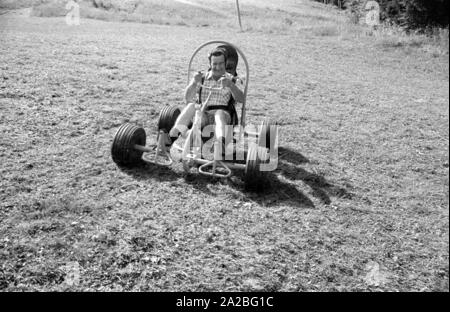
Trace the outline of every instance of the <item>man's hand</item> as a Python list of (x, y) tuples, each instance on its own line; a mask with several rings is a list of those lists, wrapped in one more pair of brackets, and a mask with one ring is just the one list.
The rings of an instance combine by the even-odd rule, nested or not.
[(223, 77), (219, 79), (219, 82), (221, 82), (222, 88), (230, 88), (233, 84), (232, 80), (226, 77)]
[(235, 85), (231, 79), (226, 76), (224, 76), (218, 80), (221, 82), (222, 88), (229, 88), (233, 97), (234, 98), (236, 102), (243, 103), (244, 99), (244, 95), (242, 91)]
[(198, 84), (200, 84), (201, 83), (203, 74), (200, 71), (196, 73), (193, 78), (195, 83)]

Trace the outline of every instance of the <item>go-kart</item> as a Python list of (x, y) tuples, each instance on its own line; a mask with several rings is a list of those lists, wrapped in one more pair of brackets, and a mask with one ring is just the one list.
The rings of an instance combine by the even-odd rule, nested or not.
[[(160, 113), (157, 127), (156, 146), (146, 147), (146, 131), (141, 127), (128, 123), (121, 125), (115, 135), (111, 149), (113, 161), (120, 166), (131, 167), (142, 161), (164, 166), (169, 166), (176, 162), (181, 162), (185, 171), (190, 172), (195, 169), (201, 174), (214, 177), (227, 178), (231, 176), (235, 170), (244, 170), (244, 180), (246, 189), (259, 189), (265, 185), (267, 172), (276, 169), (278, 158), (278, 127), (267, 118), (261, 123), (259, 128), (246, 126), (246, 102), (249, 79), (249, 66), (246, 58), (240, 49), (232, 44), (224, 41), (209, 41), (198, 47), (191, 56), (188, 68), (187, 81), (189, 85), (191, 77), (193, 60), (200, 50), (209, 45), (219, 44), (221, 48), (225, 49), (227, 54), (227, 64), (226, 71), (235, 75), (239, 56), (244, 60), (246, 74), (244, 81), (243, 99), (240, 119), (237, 115), (232, 126), (232, 135), (235, 146), (245, 146), (238, 151), (234, 151), (233, 157), (225, 157), (217, 151), (222, 150), (216, 141), (211, 147), (211, 155), (205, 155), (204, 145), (213, 141), (202, 136), (202, 117), (208, 102), (209, 96), (203, 104), (198, 102), (195, 106), (196, 110), (194, 119), (190, 128), (187, 132), (183, 145), (176, 142), (168, 149), (170, 139), (168, 135), (181, 112), (179, 106), (165, 106)], [(214, 88), (201, 85), (202, 88), (210, 89), (210, 95)], [(174, 149), (177, 153), (171, 153)]]

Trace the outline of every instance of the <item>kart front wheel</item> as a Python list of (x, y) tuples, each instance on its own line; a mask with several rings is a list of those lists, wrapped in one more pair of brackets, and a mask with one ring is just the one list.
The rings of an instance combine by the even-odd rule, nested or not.
[(158, 123), (158, 131), (162, 130), (167, 133), (169, 133), (176, 121), (181, 112), (179, 108), (176, 106), (165, 106), (160, 113)]
[(253, 145), (249, 147), (247, 155), (245, 171), (244, 177), (245, 187), (246, 190), (254, 191), (258, 191), (262, 190), (267, 182), (267, 171), (261, 170), (261, 165), (265, 163), (268, 158), (268, 154), (267, 149)]
[(267, 118), (262, 122), (259, 133), (258, 140), (258, 145), (265, 148), (270, 149), (275, 148), (275, 142), (277, 134), (277, 124), (272, 122)]
[(145, 146), (146, 142), (146, 135), (144, 129), (129, 123), (126, 123), (119, 127), (118, 131), (116, 133), (112, 144), (111, 151), (113, 161), (117, 164), (121, 166), (131, 167), (139, 163), (141, 159), (143, 152), (134, 148), (135, 145)]

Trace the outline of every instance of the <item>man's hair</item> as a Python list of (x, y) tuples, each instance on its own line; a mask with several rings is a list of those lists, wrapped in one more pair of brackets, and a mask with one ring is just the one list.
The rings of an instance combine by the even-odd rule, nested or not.
[(208, 56), (209, 63), (211, 63), (211, 60), (212, 56), (219, 56), (223, 55), (224, 57), (225, 65), (227, 61), (227, 54), (225, 50), (221, 48), (216, 48), (210, 52)]

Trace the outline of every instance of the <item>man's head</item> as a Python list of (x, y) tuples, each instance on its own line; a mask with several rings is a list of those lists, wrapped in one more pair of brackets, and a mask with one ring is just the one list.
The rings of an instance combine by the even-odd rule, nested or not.
[(218, 78), (222, 76), (226, 73), (226, 54), (224, 50), (219, 48), (215, 48), (209, 55), (209, 59), (211, 71), (214, 78)]

